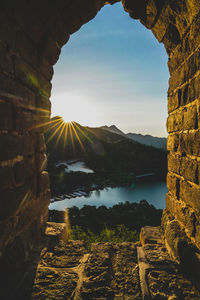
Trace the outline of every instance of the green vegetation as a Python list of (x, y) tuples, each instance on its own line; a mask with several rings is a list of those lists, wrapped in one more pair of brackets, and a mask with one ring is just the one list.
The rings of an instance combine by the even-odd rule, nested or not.
[(90, 229), (84, 230), (79, 226), (73, 226), (70, 231), (69, 235), (69, 239), (76, 240), (82, 240), (84, 241), (87, 248), (89, 251), (91, 248), (91, 244), (94, 243), (100, 243), (113, 242), (117, 243), (124, 242), (134, 242), (138, 241), (139, 237), (139, 236), (136, 230), (131, 230), (128, 228), (123, 224), (119, 225), (117, 225), (116, 229), (112, 229), (105, 227), (99, 234), (91, 231)]
[[(85, 206), (80, 209), (75, 206), (67, 210), (71, 230), (69, 238), (77, 240), (84, 240), (89, 250), (91, 243), (98, 242), (112, 242), (137, 241), (142, 226), (159, 226), (161, 222), (162, 211), (161, 209), (157, 209), (152, 205), (148, 204), (147, 200), (141, 200), (140, 203), (131, 203), (127, 202), (119, 204), (109, 208), (102, 206), (98, 207), (94, 206)], [(49, 220), (55, 222), (64, 222), (66, 213), (62, 211), (49, 210)]]
[(143, 200), (138, 203), (131, 203), (127, 202), (123, 203), (120, 203), (109, 208), (102, 206), (99, 207), (86, 205), (83, 208), (79, 209), (76, 207), (72, 207), (68, 209), (70, 223), (72, 227), (73, 226), (77, 225), (86, 231), (88, 229), (95, 233), (100, 233), (105, 227), (113, 229), (117, 228), (118, 225), (123, 224), (131, 230), (135, 230), (139, 232), (142, 227), (147, 225), (152, 226), (159, 226), (161, 220), (162, 210), (156, 208), (152, 205), (148, 204), (148, 201)]
[[(109, 208), (102, 206), (99, 207), (86, 205), (80, 209), (77, 207), (72, 207), (67, 210), (69, 218), (69, 222), (72, 228), (78, 226), (81, 230), (87, 234), (87, 232), (91, 232), (95, 235), (100, 235), (105, 228), (116, 231), (119, 226), (124, 226), (128, 230), (133, 231), (140, 232), (141, 227), (146, 226), (159, 226), (161, 222), (162, 211), (161, 209), (157, 209), (152, 205), (151, 205), (145, 200), (141, 200), (140, 203), (131, 203), (127, 202), (123, 203), (120, 203)], [(65, 211), (49, 210), (49, 220), (55, 222), (65, 222)]]

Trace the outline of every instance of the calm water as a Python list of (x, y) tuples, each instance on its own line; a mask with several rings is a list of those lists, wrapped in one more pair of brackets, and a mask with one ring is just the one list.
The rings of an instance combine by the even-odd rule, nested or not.
[(70, 207), (75, 206), (80, 208), (86, 205), (92, 205), (99, 206), (104, 205), (110, 207), (121, 202), (127, 202), (125, 201), (134, 202), (139, 202), (144, 199), (148, 201), (151, 205), (152, 204), (157, 208), (165, 209), (165, 196), (167, 192), (167, 188), (165, 182), (151, 181), (146, 182), (142, 181), (133, 186), (129, 187), (125, 187), (107, 188), (103, 190), (95, 191), (91, 192), (88, 197), (84, 197), (84, 196), (55, 202), (49, 205), (49, 209), (63, 210)]
[(86, 173), (93, 173), (93, 170), (89, 169), (84, 163), (85, 162), (79, 161), (74, 162), (68, 161), (62, 161), (64, 162), (60, 162), (55, 165), (58, 167), (61, 165), (66, 166), (65, 172), (67, 173), (72, 172), (78, 172), (78, 171)]

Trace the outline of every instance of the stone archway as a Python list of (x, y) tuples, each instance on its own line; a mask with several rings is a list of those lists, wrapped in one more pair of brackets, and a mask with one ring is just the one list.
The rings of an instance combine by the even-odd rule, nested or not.
[[(74, 1), (70, 0), (16, 1), (9, 0), (0, 3), (2, 25), (0, 29), (0, 158), (0, 172), (1, 176), (0, 185), (1, 196), (0, 225), (0, 258), (11, 252), (14, 245), (23, 260), (28, 256), (43, 228), (47, 218), (50, 193), (48, 175), (45, 171), (46, 149), (41, 129), (36, 125), (49, 119), (51, 105), (49, 101), (51, 90), (51, 81), (53, 74), (53, 66), (59, 58), (61, 47), (68, 41), (70, 34), (76, 31), (85, 23), (92, 19), (105, 4), (112, 4), (119, 1), (89, 0), (84, 1), (78, 0)], [(139, 19), (146, 28), (151, 29), (158, 41), (164, 44), (169, 57), (169, 67), (170, 75), (168, 95), (168, 108), (169, 116), (167, 121), (168, 135), (168, 174), (167, 178), (168, 192), (166, 199), (166, 209), (163, 215), (163, 226), (166, 238), (166, 243), (173, 256), (179, 261), (183, 262), (185, 253), (190, 253), (194, 245), (200, 249), (200, 216), (199, 212), (200, 190), (200, 132), (199, 128), (200, 116), (199, 104), (200, 100), (200, 37), (199, 33), (200, 17), (200, 4), (198, 0), (143, 0), (139, 2), (135, 0), (121, 0), (124, 8), (132, 18)], [(194, 256), (195, 262), (198, 256), (194, 250)]]

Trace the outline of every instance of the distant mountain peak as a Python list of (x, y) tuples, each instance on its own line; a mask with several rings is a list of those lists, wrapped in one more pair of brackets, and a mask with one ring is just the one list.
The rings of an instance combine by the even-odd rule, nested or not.
[(130, 133), (126, 134), (118, 128), (116, 127), (118, 126), (114, 125), (109, 126), (105, 125), (106, 126), (101, 126), (100, 128), (108, 131), (125, 137), (130, 139), (135, 142), (143, 144), (149, 146), (166, 150), (166, 138), (159, 137), (155, 137), (151, 135), (147, 134), (147, 135), (138, 134), (134, 133)]
[(166, 150), (167, 148), (167, 139), (163, 137), (155, 137), (151, 135), (145, 135), (133, 133), (128, 133), (126, 136), (131, 139), (142, 144), (143, 144), (157, 148), (163, 149)]
[(125, 135), (123, 131), (122, 131), (115, 125), (107, 126), (106, 124), (105, 126), (101, 126), (100, 128), (111, 132), (114, 133), (121, 135), (125, 136), (123, 135)]
[(119, 130), (116, 125), (112, 125), (109, 127), (115, 129)]

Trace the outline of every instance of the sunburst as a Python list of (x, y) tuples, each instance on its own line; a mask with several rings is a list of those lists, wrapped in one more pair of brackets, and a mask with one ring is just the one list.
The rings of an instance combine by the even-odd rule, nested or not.
[[(71, 146), (72, 144), (73, 151), (75, 151), (75, 139), (79, 144), (83, 152), (86, 153), (84, 145), (82, 141), (81, 140), (81, 136), (83, 136), (89, 140), (91, 142), (92, 142), (88, 135), (83, 131), (77, 123), (73, 121), (71, 122), (65, 122), (63, 118), (59, 116), (49, 121), (38, 124), (31, 129), (42, 128), (50, 134), (47, 140), (47, 144), (55, 138), (56, 139), (55, 144), (56, 147), (61, 140), (62, 140), (64, 144), (64, 146), (68, 147), (68, 141), (71, 141)], [(45, 110), (44, 113), (46, 113)]]
[[(73, 121), (69, 122), (66, 122), (61, 116), (57, 116), (52, 119), (42, 123), (38, 124), (31, 128), (33, 130), (38, 129), (42, 129), (49, 134), (48, 138), (46, 142), (47, 144), (53, 140), (54, 138), (55, 140), (54, 146), (56, 147), (62, 140), (64, 147), (68, 147), (70, 142), (74, 153), (75, 151), (76, 141), (79, 144), (83, 152), (86, 154), (86, 152), (82, 138), (84, 137), (86, 139), (92, 144), (93, 142), (90, 136), (91, 134), (90, 130), (84, 127), (84, 129), (77, 123)], [(47, 110), (40, 108), (42, 109), (38, 109), (38, 113), (41, 115), (47, 116), (48, 113), (49, 115), (49, 110)]]

